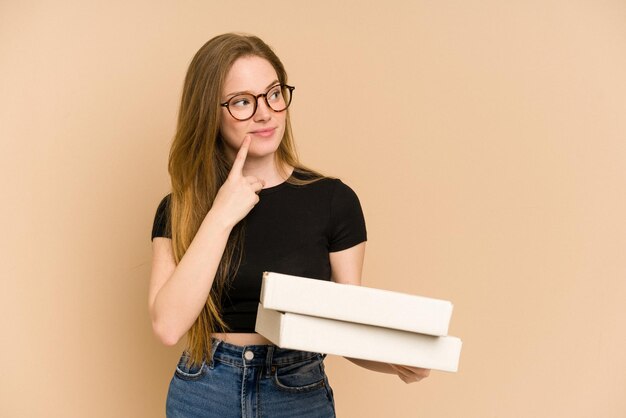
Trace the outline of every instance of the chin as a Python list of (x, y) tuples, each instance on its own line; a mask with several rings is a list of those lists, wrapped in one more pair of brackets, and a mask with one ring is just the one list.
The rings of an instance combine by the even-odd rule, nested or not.
[(249, 151), (250, 155), (266, 155), (275, 153), (280, 146), (281, 140), (257, 139), (253, 137), (253, 139)]
[(275, 147), (261, 147), (257, 148), (251, 147), (249, 151), (248, 155), (255, 158), (261, 158), (271, 156), (275, 154), (278, 148), (277, 146)]

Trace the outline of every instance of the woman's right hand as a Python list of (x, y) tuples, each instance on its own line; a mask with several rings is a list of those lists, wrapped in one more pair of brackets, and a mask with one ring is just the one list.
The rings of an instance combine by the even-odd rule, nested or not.
[(245, 217), (259, 201), (258, 192), (264, 187), (264, 181), (254, 176), (243, 176), (243, 168), (251, 141), (251, 137), (248, 134), (244, 139), (235, 159), (232, 167), (226, 180), (219, 190), (215, 198), (211, 210), (232, 227)]

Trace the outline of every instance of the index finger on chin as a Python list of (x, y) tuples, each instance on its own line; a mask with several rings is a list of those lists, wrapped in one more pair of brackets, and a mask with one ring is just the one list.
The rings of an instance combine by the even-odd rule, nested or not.
[(242, 143), (235, 159), (232, 166), (231, 171), (238, 174), (242, 174), (245, 161), (248, 153), (249, 147), (251, 141), (251, 137), (247, 134)]

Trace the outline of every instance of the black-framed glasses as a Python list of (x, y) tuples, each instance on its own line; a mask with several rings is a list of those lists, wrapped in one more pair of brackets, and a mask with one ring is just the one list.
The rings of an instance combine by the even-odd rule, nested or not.
[(237, 120), (244, 121), (253, 117), (256, 112), (258, 105), (258, 98), (263, 97), (268, 107), (276, 112), (281, 112), (287, 109), (290, 105), (295, 87), (284, 84), (276, 84), (268, 89), (265, 93), (255, 95), (251, 93), (244, 93), (235, 95), (227, 101), (219, 105), (226, 107), (231, 116)]

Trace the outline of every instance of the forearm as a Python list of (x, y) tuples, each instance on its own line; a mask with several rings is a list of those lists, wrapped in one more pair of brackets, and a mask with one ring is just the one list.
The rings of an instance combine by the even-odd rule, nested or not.
[(344, 357), (353, 363), (369, 370), (383, 373), (392, 374), (396, 374), (396, 371), (388, 363), (359, 359)]
[(358, 359), (349, 358), (345, 358), (356, 364), (369, 370), (385, 373), (397, 375), (400, 379), (406, 383), (418, 382), (429, 376), (431, 370), (419, 367), (405, 366), (395, 364), (378, 362)]
[(156, 333), (166, 345), (175, 345), (180, 339), (191, 327), (204, 307), (210, 291), (232, 227), (219, 219), (210, 211), (205, 218), (190, 245), (171, 276), (159, 291), (154, 302), (152, 312), (153, 327)]

